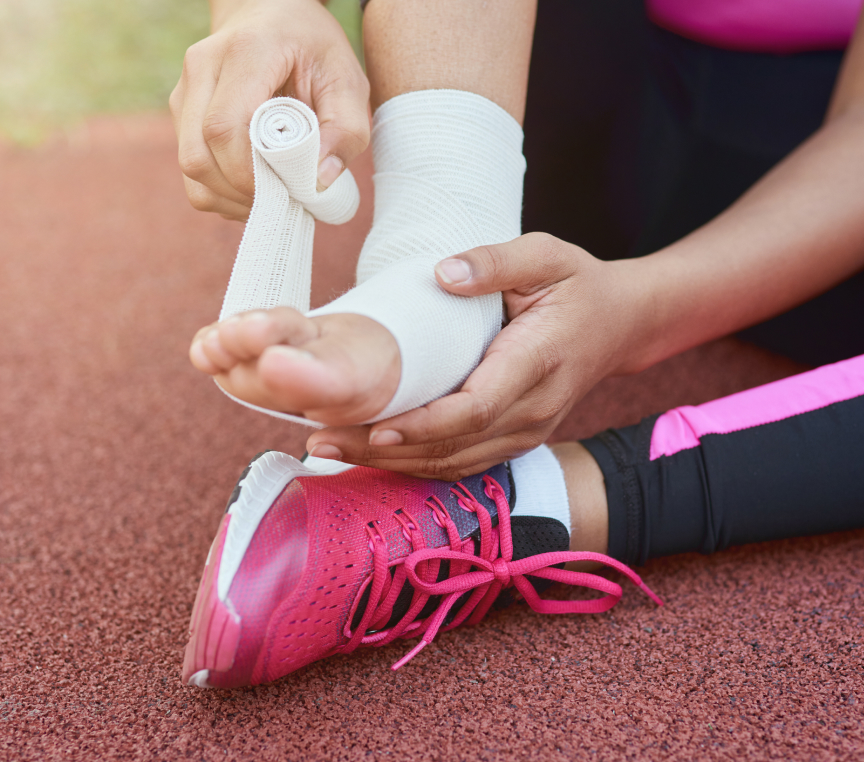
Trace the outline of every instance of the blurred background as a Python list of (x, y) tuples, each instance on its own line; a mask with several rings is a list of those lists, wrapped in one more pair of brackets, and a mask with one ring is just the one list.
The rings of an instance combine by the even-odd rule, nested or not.
[[(0, 0), (0, 140), (26, 146), (38, 145), (54, 132), (71, 130), (90, 115), (161, 111), (167, 109), (167, 98), (179, 78), (185, 49), (209, 33), (209, 10), (206, 0), (15, 0)], [(338, 18), (358, 53), (360, 49), (360, 13), (358, 0), (331, 0), (327, 7)]]

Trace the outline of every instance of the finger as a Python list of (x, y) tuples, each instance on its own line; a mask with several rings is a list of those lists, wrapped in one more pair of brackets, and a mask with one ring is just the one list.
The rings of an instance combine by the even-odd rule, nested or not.
[(338, 177), (347, 165), (368, 147), (370, 136), (370, 123), (368, 106), (369, 92), (368, 81), (357, 63), (356, 70), (331, 80), (329, 85), (316, 94), (313, 106), (319, 120), (321, 142), (318, 181), (319, 191), (329, 187)]
[(481, 432), (489, 428), (520, 398), (543, 379), (548, 365), (541, 360), (541, 352), (519, 339), (521, 331), (507, 327), (495, 340), (481, 363), (469, 377), (460, 391), (393, 418), (375, 423), (370, 433), (370, 441), (374, 443), (379, 431), (394, 431), (401, 435), (403, 444), (416, 444), (436, 442)]
[[(393, 446), (368, 445), (368, 426), (329, 427), (312, 435), (307, 442), (307, 450), (318, 457), (333, 458), (360, 465), (384, 462), (412, 462), (432, 460), (444, 460), (480, 443), (494, 438), (495, 434), (488, 432), (433, 443)], [(318, 450), (325, 447), (327, 454), (323, 454)]]
[[(472, 415), (473, 399), (469, 400), (470, 394), (456, 393), (388, 421), (376, 423), (371, 427), (329, 427), (312, 435), (307, 443), (307, 448), (322, 445), (335, 447), (352, 462), (370, 462), (381, 458), (392, 459), (443, 458), (468, 446), (481, 438), (486, 426), (477, 426), (476, 432), (462, 422)], [(454, 424), (448, 436), (431, 436), (427, 427), (431, 420), (433, 429), (439, 419)], [(402, 431), (408, 431), (409, 437), (404, 437)], [(406, 418), (409, 424), (402, 423)], [(422, 430), (422, 436), (416, 433)], [(408, 428), (413, 423), (415, 428)]]
[(385, 446), (368, 444), (370, 426), (342, 427), (329, 427), (310, 436), (306, 446), (309, 452), (320, 446), (335, 448), (336, 453), (319, 457), (332, 457), (360, 465), (374, 465), (400, 471), (404, 468), (393, 464), (401, 461), (436, 460), (446, 460), (478, 444), (520, 431), (533, 432), (538, 436), (537, 442), (543, 441), (556, 427), (567, 413), (572, 405), (570, 398), (550, 391), (546, 382), (534, 387), (514, 404), (507, 407), (505, 412), (486, 430), (461, 436), (420, 444), (405, 444)]
[(442, 261), (435, 266), (435, 273), (439, 284), (451, 293), (463, 295), (479, 295), (511, 290), (530, 293), (549, 286), (575, 274), (581, 249), (546, 234), (538, 233), (529, 233), (507, 243), (478, 247)]
[(184, 176), (184, 184), (189, 202), (195, 210), (217, 213), (227, 219), (239, 221), (245, 221), (249, 216), (251, 205), (251, 198), (248, 205), (239, 203), (219, 195), (204, 185)]
[(237, 37), (228, 43), (213, 95), (206, 108), (202, 121), (203, 136), (223, 175), (233, 188), (251, 199), (254, 195), (254, 180), (252, 164), (252, 151), (248, 133), (252, 115), (256, 109), (282, 87), (291, 70), (291, 60), (287, 53), (268, 67), (262, 67), (257, 58), (256, 45), (266, 46), (268, 42)]
[[(211, 191), (214, 198), (223, 198), (247, 208), (252, 205), (252, 194), (241, 193), (226, 179), (205, 139), (204, 124), (209, 105), (216, 89), (216, 82), (219, 72), (217, 57), (221, 52), (216, 50), (212, 42), (206, 41), (191, 47), (184, 60), (184, 69), (180, 84), (172, 95), (172, 110), (175, 114), (175, 126), (178, 136), (178, 158), (182, 172), (186, 177)], [(199, 208), (208, 196), (200, 191), (195, 194), (196, 200), (189, 194), (195, 208)], [(212, 203), (202, 210), (227, 214), (221, 210), (212, 208)], [(187, 183), (187, 194), (190, 187)]]
[[(422, 457), (407, 459), (372, 458), (359, 464), (369, 467), (400, 472), (413, 476), (453, 481), (481, 472), (498, 464), (519, 456), (542, 444), (543, 438), (539, 432), (527, 431), (518, 431), (483, 441), (445, 458)], [(354, 462), (346, 455), (343, 459), (346, 462)]]

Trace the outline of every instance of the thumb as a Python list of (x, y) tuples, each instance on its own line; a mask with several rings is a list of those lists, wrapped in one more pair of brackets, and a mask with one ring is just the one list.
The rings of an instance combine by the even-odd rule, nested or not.
[(326, 189), (337, 179), (344, 169), (352, 160), (366, 149), (370, 140), (370, 118), (368, 104), (368, 84), (364, 86), (365, 76), (362, 81), (341, 86), (329, 91), (318, 100), (315, 105), (319, 123), (321, 145), (319, 156), (318, 179), (318, 191)]
[(436, 280), (448, 292), (459, 295), (474, 296), (513, 290), (526, 294), (545, 288), (574, 274), (579, 256), (584, 254), (583, 250), (544, 233), (529, 233), (506, 243), (475, 248), (441, 261), (435, 267)]

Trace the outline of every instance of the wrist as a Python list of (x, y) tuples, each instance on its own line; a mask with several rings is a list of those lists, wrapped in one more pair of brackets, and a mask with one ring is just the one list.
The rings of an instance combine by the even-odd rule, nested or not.
[(254, 2), (254, 0), (210, 0), (211, 34), (216, 32), (222, 28), (230, 18), (242, 8)]
[(661, 301), (656, 285), (658, 280), (653, 264), (648, 257), (602, 262), (607, 284), (604, 299), (609, 316), (608, 321), (614, 326), (608, 337), (606, 376), (632, 375), (640, 372), (662, 359), (662, 340), (664, 332), (661, 326), (659, 305)]
[(291, 12), (286, 11), (286, 7), (292, 5), (300, 7), (326, 5), (327, 0), (287, 0), (210, 0), (211, 33), (215, 33), (228, 26), (233, 18), (242, 12), (246, 14), (253, 14), (257, 11), (271, 6), (280, 15)]

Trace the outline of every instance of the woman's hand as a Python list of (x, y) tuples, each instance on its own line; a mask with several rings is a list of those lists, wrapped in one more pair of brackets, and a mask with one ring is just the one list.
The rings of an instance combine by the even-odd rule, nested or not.
[(629, 362), (630, 347), (638, 343), (636, 316), (643, 302), (639, 261), (601, 262), (580, 248), (544, 234), (531, 233), (506, 244), (477, 248), (437, 264), (435, 273), (440, 285), (453, 294), (472, 296), (502, 291), (509, 319), (480, 364), (458, 392), (417, 409), (370, 426), (325, 429), (312, 435), (306, 445), (310, 453), (323, 457), (339, 457), (346, 462), (450, 480), (472, 474), (541, 445), (574, 405), (592, 386), (607, 375), (638, 370), (638, 365)]
[(290, 95), (311, 106), (319, 118), (321, 139), (319, 188), (328, 187), (354, 157), (363, 151), (369, 143), (368, 82), (344, 32), (333, 16), (316, 0), (213, 0), (213, 34), (188, 49), (181, 77), (169, 101), (179, 141), (179, 160), (190, 202), (198, 210), (215, 212), (229, 219), (246, 220), (254, 195), (251, 149), (248, 136), (249, 123), (257, 106), (277, 94)]

